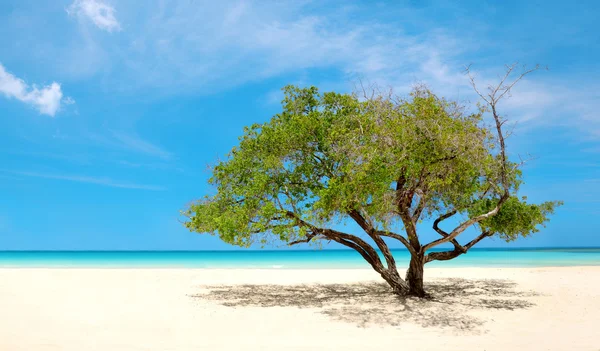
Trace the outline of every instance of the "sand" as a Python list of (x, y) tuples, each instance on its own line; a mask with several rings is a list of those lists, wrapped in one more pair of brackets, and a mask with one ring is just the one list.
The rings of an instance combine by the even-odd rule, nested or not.
[(559, 267), (555, 268), (446, 268), (426, 269), (426, 280), (433, 299), (400, 299), (390, 295), (375, 273), (369, 270), (250, 270), (136, 269), (0, 269), (0, 351), (74, 350), (336, 350), (374, 350), (383, 348), (393, 350), (600, 350), (600, 267)]

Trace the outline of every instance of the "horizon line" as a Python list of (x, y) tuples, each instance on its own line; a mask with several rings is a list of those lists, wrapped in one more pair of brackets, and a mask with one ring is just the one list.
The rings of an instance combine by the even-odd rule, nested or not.
[[(15, 252), (79, 252), (83, 253), (86, 252), (90, 253), (103, 252), (191, 252), (189, 253), (196, 252), (295, 252), (302, 251), (306, 252), (313, 251), (354, 251), (356, 250), (343, 248), (337, 249), (320, 249), (317, 248), (313, 249), (239, 249), (212, 250), (208, 249), (202, 250), (150, 250), (146, 249), (138, 250), (107, 249), (91, 250), (24, 250), (0, 250), (0, 253)], [(574, 249), (600, 249), (600, 246), (569, 246), (565, 247), (555, 246), (541, 246), (539, 247), (513, 247), (509, 248), (487, 247), (482, 247), (472, 248), (468, 251), (487, 250), (507, 251), (530, 250), (538, 250), (559, 249), (563, 250)], [(405, 248), (391, 248), (392, 251), (409, 251)], [(440, 248), (437, 250), (442, 250), (445, 248)], [(379, 252), (381, 250), (374, 249)], [(433, 251), (437, 251), (435, 248)]]

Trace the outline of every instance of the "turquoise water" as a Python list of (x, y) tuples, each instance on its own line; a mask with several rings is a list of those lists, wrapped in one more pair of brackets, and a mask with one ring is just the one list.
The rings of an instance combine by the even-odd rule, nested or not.
[[(306, 268), (315, 269), (338, 268), (366, 268), (370, 267), (357, 252), (349, 250), (307, 250), (305, 251), (0, 251), (0, 268), (47, 268), (58, 267), (81, 268), (268, 268), (283, 269)], [(427, 267), (533, 267), (556, 266), (579, 266), (600, 265), (600, 248), (572, 248), (554, 249), (472, 249), (468, 253), (450, 261), (428, 263)], [(394, 250), (393, 253), (400, 267), (407, 266), (410, 254), (404, 250)]]

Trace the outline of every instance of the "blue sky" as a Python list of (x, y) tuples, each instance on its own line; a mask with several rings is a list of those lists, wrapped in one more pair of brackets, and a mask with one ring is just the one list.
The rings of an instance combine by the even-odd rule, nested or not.
[[(471, 63), (481, 84), (495, 81), (506, 63), (545, 64), (550, 70), (532, 74), (516, 88), (501, 108), (516, 125), (509, 141), (511, 157), (530, 154), (534, 157), (524, 168), (526, 182), (521, 193), (533, 201), (561, 199), (565, 201), (546, 229), (511, 246), (600, 246), (600, 233), (595, 223), (600, 214), (600, 34), (597, 24), (598, 1), (460, 1), (400, 1), (380, 2), (300, 1), (286, 4), (263, 1), (151, 1), (83, 0), (47, 1), (5, 0), (0, 3), (0, 249), (165, 249), (229, 249), (215, 238), (188, 233), (178, 221), (178, 213), (187, 203), (207, 193), (208, 166), (224, 155), (235, 145), (244, 125), (267, 120), (279, 110), (280, 88), (286, 84), (315, 85), (324, 90), (351, 91), (358, 78), (406, 93), (415, 83), (426, 83), (441, 95), (462, 101), (476, 101), (462, 70)], [(488, 240), (480, 246), (503, 247), (502, 241)]]

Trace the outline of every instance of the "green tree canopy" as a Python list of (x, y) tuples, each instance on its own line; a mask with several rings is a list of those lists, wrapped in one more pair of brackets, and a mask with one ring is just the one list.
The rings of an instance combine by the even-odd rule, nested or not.
[[(281, 111), (268, 122), (248, 127), (226, 159), (217, 164), (209, 181), (217, 192), (191, 205), (184, 213), (189, 219), (185, 225), (192, 231), (217, 235), (225, 242), (246, 247), (254, 243), (265, 243), (275, 239), (288, 244), (316, 241), (320, 239), (334, 241), (358, 251), (397, 292), (423, 295), (422, 268), (429, 261), (450, 259), (464, 253), (483, 238), (494, 235), (508, 241), (536, 232), (559, 203), (530, 204), (517, 195), (521, 181), (521, 170), (506, 157), (501, 120), (495, 109), (495, 102), (490, 106), (495, 123), (488, 127), (483, 120), (489, 109), (481, 107), (468, 111), (457, 103), (440, 98), (424, 87), (417, 88), (405, 99), (379, 94), (364, 99), (355, 94), (320, 93), (316, 87), (304, 88), (287, 85)], [(399, 277), (393, 257), (383, 237), (399, 240), (411, 253), (412, 257), (406, 281)], [(424, 245), (419, 239), (417, 225), (422, 219), (434, 219), (433, 228), (441, 238)], [(356, 222), (376, 246), (357, 236), (332, 229), (347, 220)], [(471, 225), (481, 228), (481, 235), (462, 246), (456, 237)], [(468, 218), (451, 231), (447, 233), (439, 227), (441, 221), (456, 215)], [(427, 253), (426, 251), (445, 242), (453, 243), (454, 250)], [(376, 248), (384, 254), (385, 265), (380, 260)], [(401, 225), (403, 234), (391, 231)]]

